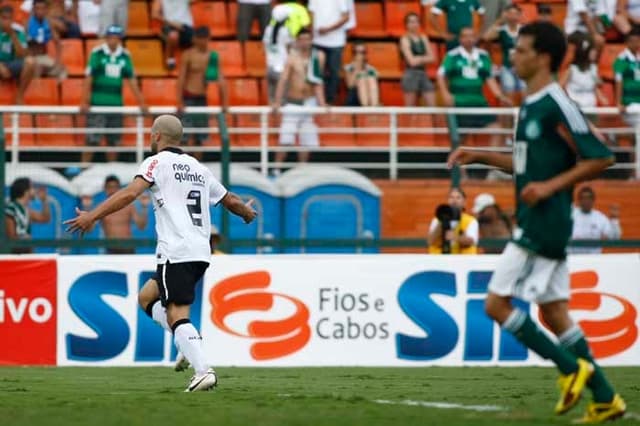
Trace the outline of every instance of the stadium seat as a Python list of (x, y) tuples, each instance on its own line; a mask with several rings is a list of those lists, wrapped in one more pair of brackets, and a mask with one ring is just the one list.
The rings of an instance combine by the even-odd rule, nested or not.
[(57, 80), (52, 78), (39, 78), (31, 81), (25, 93), (24, 101), (25, 105), (60, 105), (60, 99)]
[(270, 105), (269, 96), (268, 86), (266, 78), (262, 78), (258, 80), (260, 92), (259, 103), (259, 105)]
[(351, 35), (356, 37), (375, 38), (383, 38), (387, 35), (385, 29), (385, 25), (383, 15), (383, 8), (382, 3), (363, 3), (357, 2), (355, 5), (355, 10), (357, 25), (351, 32)]
[(217, 1), (211, 2), (200, 1), (191, 4), (191, 9), (194, 22), (194, 27), (205, 26), (209, 27), (213, 38), (232, 36), (233, 34), (229, 21), (226, 3), (222, 1)]
[(416, 12), (419, 17), (421, 13), (420, 4), (418, 1), (405, 1), (385, 0), (384, 5), (385, 25), (386, 31), (390, 36), (399, 37), (405, 33), (405, 29), (404, 20), (406, 15), (411, 12)]
[[(8, 146), (13, 144), (12, 121), (13, 114), (2, 114), (2, 118), (5, 136), (5, 145)], [(18, 120), (18, 126), (20, 129), (33, 128), (33, 118), (31, 114), (20, 114)], [(35, 135), (32, 133), (21, 133), (19, 136), (19, 146), (33, 146), (35, 143)]]
[(14, 81), (0, 80), (0, 105), (11, 105), (15, 103), (15, 98), (17, 89), (16, 85)]
[(562, 2), (558, 3), (553, 3), (548, 5), (551, 7), (552, 19), (553, 23), (560, 27), (560, 28), (564, 28), (564, 22), (565, 20), (567, 7), (566, 2)]
[(247, 71), (244, 63), (243, 52), (241, 43), (237, 41), (214, 41), (210, 43), (210, 47), (218, 52), (220, 58), (222, 71), (225, 77), (243, 77), (247, 76)]
[(520, 7), (522, 11), (523, 21), (526, 22), (531, 22), (537, 19), (538, 15), (537, 11), (537, 7), (535, 4), (529, 3), (519, 3), (518, 6)]
[[(449, 146), (448, 136), (431, 133), (421, 133), (435, 127), (443, 127), (444, 123), (436, 126), (437, 120), (433, 115), (425, 114), (398, 114), (398, 129), (407, 129), (404, 131), (400, 131), (398, 135), (398, 142), (400, 147), (407, 146), (421, 147), (440, 146)], [(410, 129), (417, 129), (421, 132), (411, 132)]]
[(229, 90), (229, 101), (231, 106), (256, 106), (259, 102), (259, 91), (258, 84), (256, 79), (246, 79), (236, 78), (234, 79), (227, 79)]
[[(60, 131), (59, 132), (46, 134), (36, 134), (36, 145), (55, 146), (76, 146), (82, 140), (81, 135), (70, 133), (64, 133)], [(46, 114), (36, 114), (35, 119), (36, 127), (40, 129), (65, 128), (74, 128), (74, 115)]]
[(221, 105), (220, 90), (219, 84), (215, 82), (212, 82), (207, 85), (207, 99), (208, 105), (213, 106), (217, 106)]
[(176, 87), (176, 80), (172, 78), (145, 78), (142, 82), (142, 91), (146, 104), (156, 106), (175, 106), (177, 94)]
[(84, 82), (84, 78), (70, 78), (62, 81), (60, 90), (61, 94), (61, 105), (68, 106), (79, 106), (82, 101), (82, 95)]
[[(231, 32), (231, 34), (236, 35), (237, 33), (237, 23), (238, 5), (236, 1), (227, 3), (228, 7), (228, 11), (229, 25)], [(250, 35), (259, 37), (261, 36), (259, 27), (258, 22), (254, 20), (251, 30)]]
[(153, 35), (150, 24), (149, 3), (145, 1), (138, 0), (129, 2), (128, 20), (127, 28), (126, 30), (127, 36), (149, 36)]
[(627, 47), (623, 44), (606, 44), (603, 49), (600, 59), (599, 64), (599, 71), (601, 78), (609, 80), (613, 80), (614, 78), (613, 65), (619, 54)]
[(367, 44), (368, 58), (369, 63), (377, 69), (380, 77), (383, 78), (400, 78), (402, 75), (402, 70), (398, 45), (394, 42), (375, 42)]
[[(261, 134), (256, 130), (261, 128), (261, 114), (237, 114), (234, 118), (233, 125), (241, 132), (232, 135), (232, 143), (237, 146), (251, 146), (255, 147), (260, 146), (261, 140)], [(272, 114), (269, 114), (268, 119), (268, 126), (271, 128), (277, 128), (279, 125), (279, 119)], [(269, 145), (277, 145), (277, 134), (271, 134), (268, 139), (269, 141)], [(252, 133), (243, 133), (242, 131), (248, 131), (250, 128)]]
[(62, 49), (62, 62), (65, 66), (69, 75), (74, 76), (83, 76), (87, 65), (82, 40), (78, 39), (61, 39)]
[(244, 59), (245, 61), (247, 74), (251, 77), (264, 77), (266, 74), (266, 62), (264, 44), (260, 41), (249, 41), (244, 44)]
[[(322, 146), (355, 146), (356, 143), (353, 131), (354, 129), (354, 116), (347, 114), (320, 114), (315, 117), (316, 124), (321, 131), (319, 138)], [(328, 128), (340, 129), (338, 133), (322, 133), (322, 129), (330, 129)]]
[(402, 88), (400, 82), (397, 80), (390, 80), (384, 81), (384, 80), (379, 82), (379, 87), (380, 99), (381, 103), (385, 106), (404, 106), (404, 98)]
[(85, 38), (84, 43), (85, 49), (84, 47), (86, 61), (88, 61), (90, 57), (91, 53), (95, 47), (102, 45), (105, 41), (102, 39), (86, 39)]
[(153, 77), (166, 76), (167, 72), (164, 66), (163, 59), (163, 50), (160, 40), (141, 40), (127, 40), (126, 46), (130, 53), (132, 58), (136, 75), (142, 76)]
[[(124, 81), (122, 90), (123, 92), (123, 102), (124, 106), (138, 106), (138, 103), (128, 83)], [(143, 93), (143, 97), (145, 98), (145, 103), (151, 106), (155, 104), (146, 99), (146, 95), (145, 97)]]
[[(356, 127), (357, 131), (365, 131), (365, 133), (356, 133), (356, 144), (362, 146), (389, 146), (390, 137), (389, 136), (389, 130), (390, 122), (389, 115), (385, 114), (356, 114), (355, 119)], [(374, 131), (373, 128), (380, 128), (380, 131)]]

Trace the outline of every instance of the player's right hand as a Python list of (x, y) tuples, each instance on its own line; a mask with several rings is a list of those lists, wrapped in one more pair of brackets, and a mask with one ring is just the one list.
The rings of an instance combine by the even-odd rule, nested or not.
[(450, 169), (457, 165), (465, 165), (470, 164), (476, 161), (476, 153), (468, 150), (464, 148), (458, 148), (450, 154), (447, 161), (447, 167)]

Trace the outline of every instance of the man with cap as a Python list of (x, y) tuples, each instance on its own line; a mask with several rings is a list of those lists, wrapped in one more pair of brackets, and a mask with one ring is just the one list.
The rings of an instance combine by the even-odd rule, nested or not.
[[(130, 86), (132, 92), (141, 108), (142, 113), (146, 113), (147, 109), (134, 72), (132, 60), (128, 51), (122, 47), (123, 29), (115, 25), (109, 27), (106, 31), (105, 43), (95, 47), (90, 54), (84, 82), (83, 98), (80, 111), (87, 113), (89, 106), (123, 106), (122, 86), (125, 79)], [(87, 128), (123, 128), (123, 118), (121, 114), (89, 113), (87, 117)], [(86, 140), (88, 146), (98, 146), (103, 136), (105, 137), (109, 146), (114, 146), (120, 143), (121, 135), (116, 133), (103, 134), (97, 133), (88, 133)], [(92, 152), (82, 152), (82, 162), (90, 162), (93, 156)], [(110, 151), (106, 153), (107, 161), (117, 161), (117, 152)]]
[[(479, 224), (479, 234), (481, 239), (507, 239), (511, 238), (512, 227), (508, 218), (497, 204), (494, 196), (487, 193), (481, 193), (474, 200), (474, 204), (472, 211), (476, 218)], [(491, 254), (501, 253), (501, 247), (489, 247), (484, 249), (484, 253)]]
[[(208, 114), (183, 114), (184, 107), (204, 107), (208, 106), (207, 97), (207, 86), (209, 82), (218, 83), (219, 97), (224, 110), (228, 109), (228, 92), (226, 82), (223, 76), (218, 53), (209, 47), (210, 30), (206, 25), (195, 29), (192, 47), (185, 51), (181, 59), (177, 81), (177, 106), (185, 128), (209, 128)], [(183, 143), (193, 146), (202, 146), (209, 136), (207, 132), (202, 133), (186, 133), (183, 137)], [(201, 159), (202, 152), (194, 153), (195, 158)]]

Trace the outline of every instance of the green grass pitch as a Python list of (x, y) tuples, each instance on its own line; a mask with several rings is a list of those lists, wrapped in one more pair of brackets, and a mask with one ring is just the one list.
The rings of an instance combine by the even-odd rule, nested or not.
[[(117, 425), (161, 426), (220, 425), (332, 425), (448, 425), (565, 425), (583, 414), (585, 401), (564, 417), (553, 416), (552, 411), (556, 398), (555, 371), (547, 368), (432, 368), (219, 368), (219, 387), (213, 392), (186, 394), (182, 392), (190, 376), (167, 368), (0, 368), (0, 422), (1, 426), (84, 425), (98, 426)], [(606, 372), (625, 399), (632, 414), (615, 424), (640, 426), (640, 368), (607, 368)], [(443, 408), (433, 407), (433, 403), (448, 403)], [(474, 411), (492, 408), (497, 411)]]

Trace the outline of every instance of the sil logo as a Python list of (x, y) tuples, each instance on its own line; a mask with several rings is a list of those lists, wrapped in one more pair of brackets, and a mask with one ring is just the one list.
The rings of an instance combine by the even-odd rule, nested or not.
[[(209, 299), (212, 306), (211, 320), (213, 324), (226, 333), (239, 337), (251, 339), (256, 342), (251, 345), (250, 354), (254, 360), (265, 361), (276, 359), (290, 355), (302, 349), (309, 341), (311, 334), (311, 330), (309, 326), (309, 310), (305, 304), (299, 300), (284, 294), (267, 291), (271, 281), (271, 275), (266, 271), (254, 271), (233, 276), (225, 279), (214, 285), (209, 295)], [(246, 332), (241, 332), (228, 327), (225, 321), (228, 315), (243, 311), (262, 311), (267, 312), (271, 310), (277, 297), (292, 303), (295, 307), (295, 312), (287, 318), (267, 321), (255, 320), (249, 323)]]
[(596, 289), (599, 279), (598, 274), (594, 271), (579, 271), (571, 274), (571, 295), (569, 305), (570, 311), (586, 311), (597, 312), (604, 303), (618, 305), (620, 313), (609, 318), (595, 320), (591, 319), (585, 319), (578, 322), (584, 333), (595, 358), (604, 358), (616, 355), (623, 352), (632, 346), (638, 337), (638, 328), (636, 324), (637, 310), (631, 302), (617, 295), (597, 291)]

